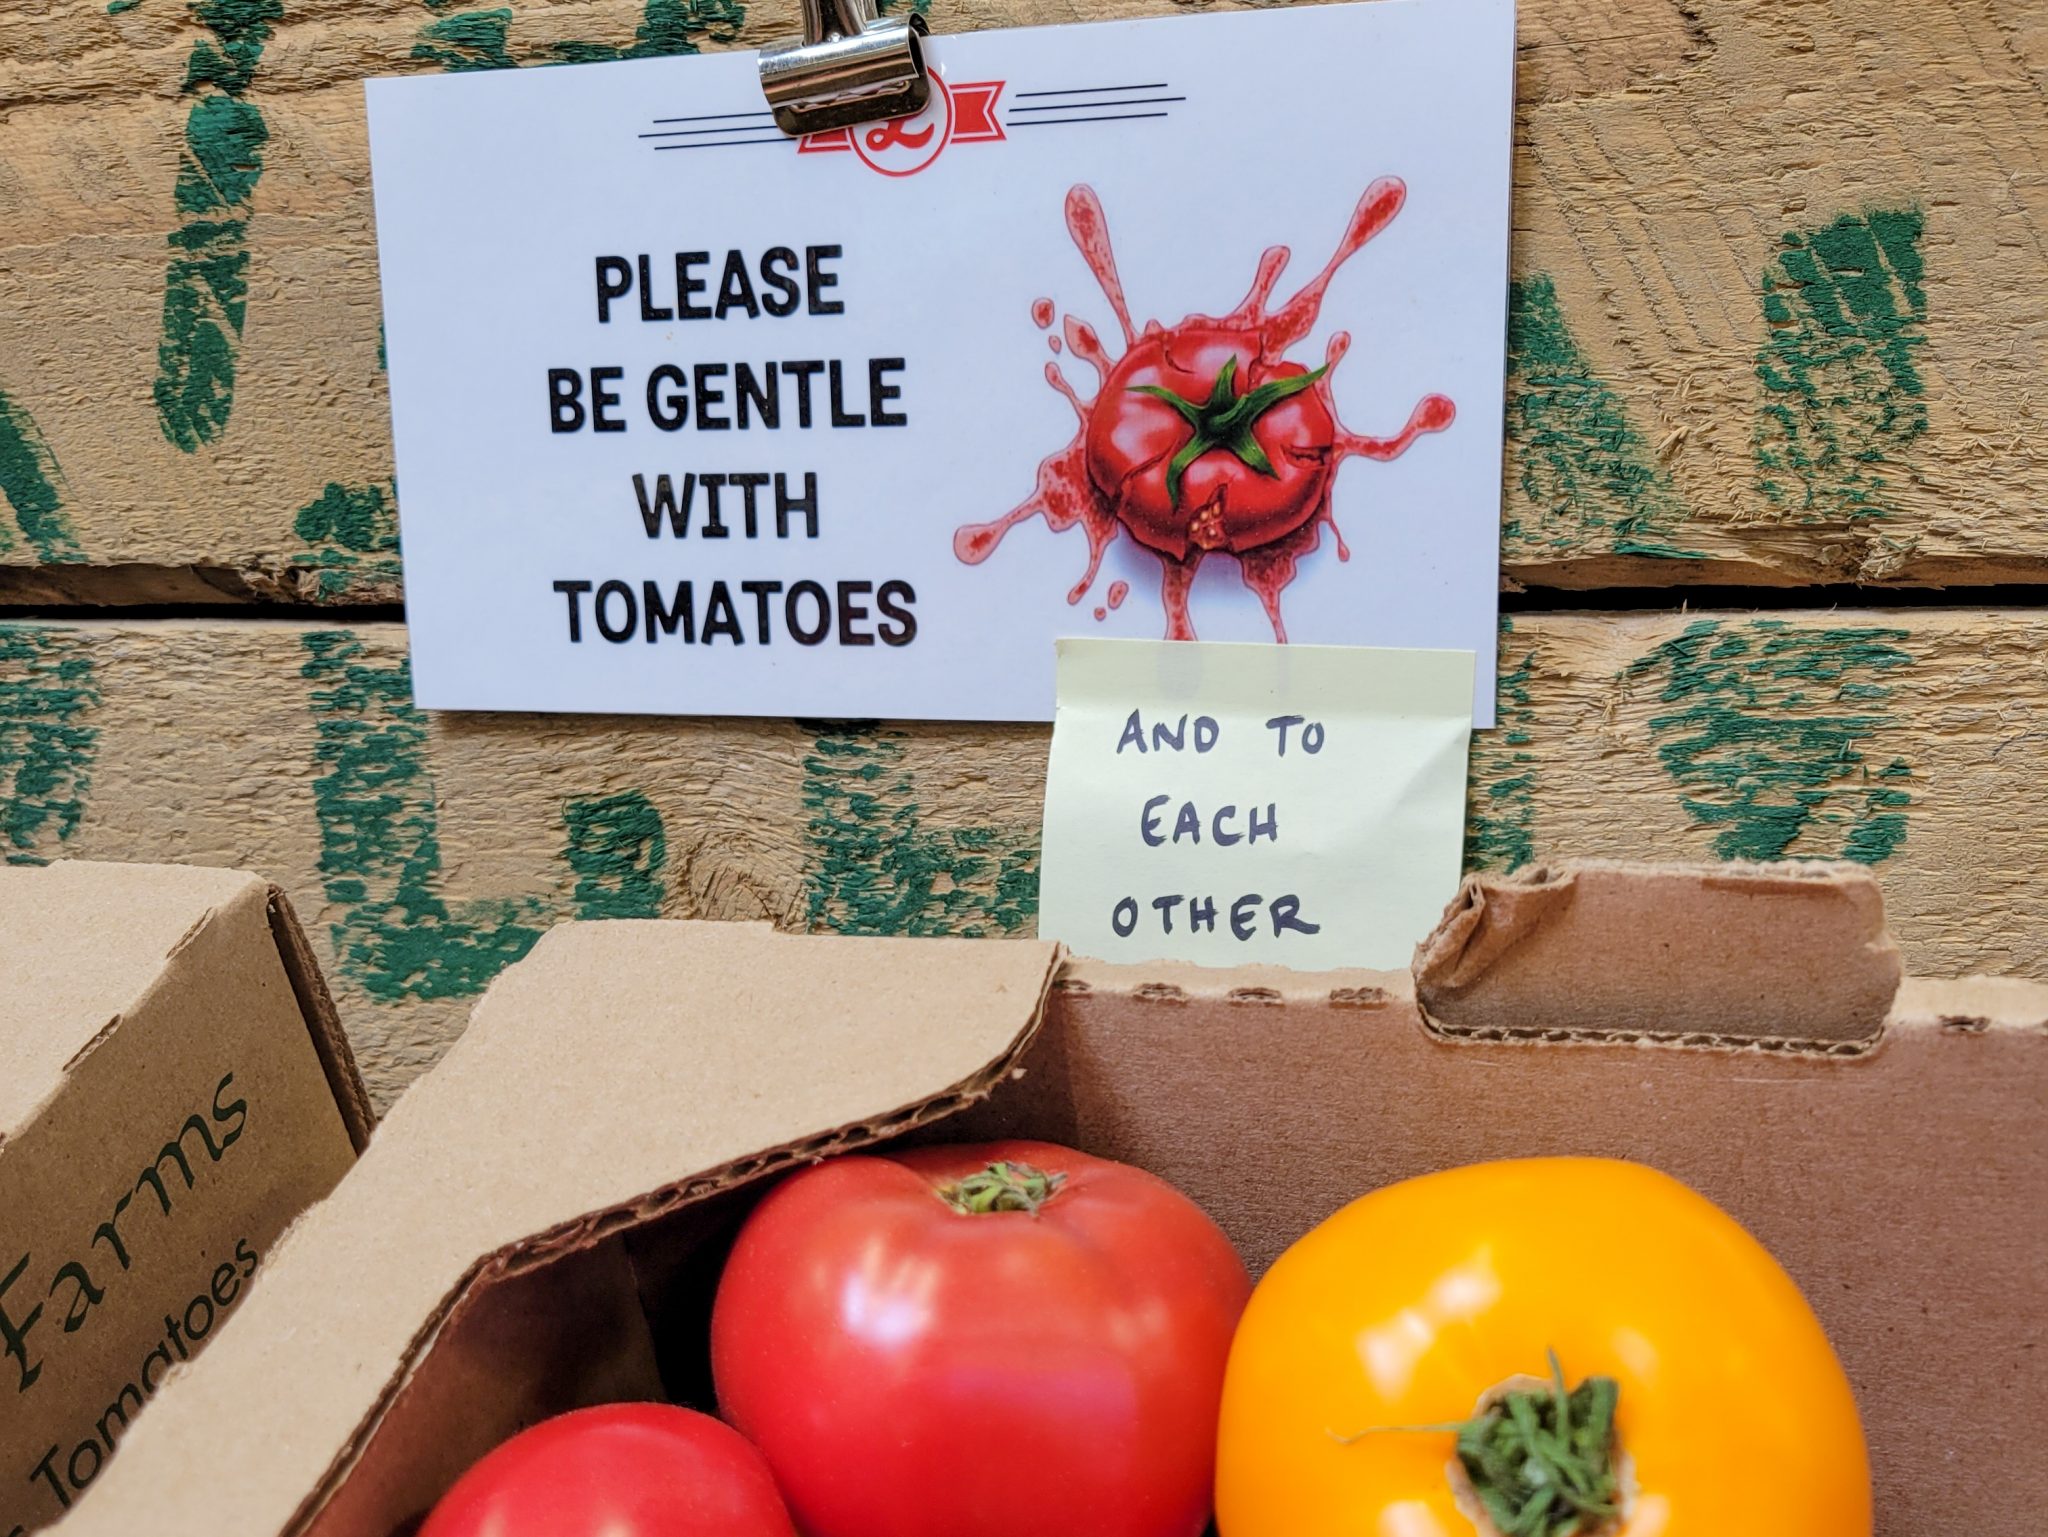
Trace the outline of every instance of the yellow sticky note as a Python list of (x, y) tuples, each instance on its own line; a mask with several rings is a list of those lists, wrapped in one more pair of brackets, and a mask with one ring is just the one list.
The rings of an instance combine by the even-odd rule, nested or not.
[(1453, 895), (1460, 878), (1475, 657), (1468, 651), (1069, 639), (1058, 642), (1057, 702), (1044, 821), (1039, 932), (1091, 957), (1131, 961), (1171, 959), (1218, 966), (1265, 962), (1303, 969), (1404, 968)]

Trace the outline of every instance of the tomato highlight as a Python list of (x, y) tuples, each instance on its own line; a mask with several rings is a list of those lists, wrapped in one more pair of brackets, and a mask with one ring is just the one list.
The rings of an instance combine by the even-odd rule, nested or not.
[(734, 1429), (707, 1415), (663, 1404), (629, 1403), (579, 1410), (546, 1420), (503, 1443), (473, 1466), (435, 1507), (417, 1537), (797, 1537), (765, 1461)]
[(1091, 1537), (1199, 1537), (1211, 1513), (1216, 1417), (1230, 1338), (1251, 1286), (1228, 1238), (1191, 1202), (1153, 1174), (1044, 1143), (1014, 1143), (910, 1149), (836, 1159), (792, 1175), (768, 1195), (743, 1227), (718, 1288), (712, 1320), (712, 1368), (722, 1413), (762, 1450), (805, 1537), (1030, 1537), (1086, 1532)]
[(1715, 1205), (1658, 1171), (1616, 1160), (1551, 1158), (1468, 1166), (1391, 1185), (1353, 1202), (1296, 1243), (1261, 1280), (1233, 1346), (1220, 1419), (1217, 1512), (1220, 1537), (1472, 1537), (1871, 1537), (1872, 1504), (1867, 1453), (1849, 1384), (1805, 1298), (1763, 1247)]

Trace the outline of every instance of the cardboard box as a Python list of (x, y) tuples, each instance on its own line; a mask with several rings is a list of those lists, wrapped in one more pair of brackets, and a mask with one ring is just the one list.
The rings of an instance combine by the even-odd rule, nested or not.
[(289, 1235), (238, 1326), (145, 1416), (105, 1484), (63, 1533), (388, 1537), (404, 1532), (472, 1459), (524, 1422), (590, 1401), (655, 1393), (704, 1400), (706, 1311), (725, 1243), (767, 1177), (797, 1162), (899, 1136), (1030, 1133), (1141, 1164), (1176, 1182), (1218, 1218), (1255, 1269), (1352, 1196), (1393, 1180), (1479, 1159), (1569, 1152), (1633, 1157), (1664, 1168), (1730, 1209), (1778, 1254), (1817, 1308), (1860, 1392), (1885, 1535), (2031, 1533), (2048, 1478), (2036, 1431), (2048, 1409), (2042, 1278), (2048, 1275), (2048, 986), (1986, 982), (1904, 984), (1870, 875), (1854, 867), (1725, 867), (1661, 872), (1594, 865), (1469, 885), (1409, 975), (1134, 970), (1070, 962), (1040, 943), (785, 938), (760, 928), (628, 922), (563, 926), (493, 985), (465, 1038), (395, 1107), (357, 1171)]
[(288, 1222), (333, 1188), (369, 1136), (368, 1105), (320, 977), (283, 895), (248, 873), (194, 868), (77, 863), (0, 869), (0, 1532), (17, 1537), (52, 1523), (103, 1473), (146, 1401), (241, 1307), (265, 1252)]

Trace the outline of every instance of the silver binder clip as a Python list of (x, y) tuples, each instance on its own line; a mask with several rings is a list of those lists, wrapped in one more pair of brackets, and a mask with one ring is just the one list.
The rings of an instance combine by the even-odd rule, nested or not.
[(917, 114), (929, 103), (931, 86), (921, 41), (927, 29), (923, 18), (914, 13), (877, 17), (873, 0), (803, 0), (805, 37), (764, 48), (758, 61), (762, 88), (780, 129), (797, 136)]

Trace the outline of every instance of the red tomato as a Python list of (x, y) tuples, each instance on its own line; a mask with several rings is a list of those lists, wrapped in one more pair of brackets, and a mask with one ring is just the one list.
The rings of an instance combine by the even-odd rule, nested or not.
[(761, 1448), (807, 1537), (1197, 1537), (1209, 1517), (1222, 1372), (1250, 1281), (1224, 1234), (1187, 1198), (1150, 1173), (1039, 1142), (1008, 1142), (839, 1158), (791, 1176), (766, 1198), (744, 1226), (719, 1286), (712, 1321), (712, 1367), (723, 1413)]
[(1309, 372), (1296, 362), (1266, 360), (1246, 327), (1194, 324), (1144, 334), (1116, 364), (1090, 409), (1085, 436), (1089, 477), (1136, 539), (1175, 560), (1220, 548), (1240, 553), (1281, 539), (1313, 518), (1334, 470), (1335, 422), (1316, 384), (1324, 371)]
[(634, 1403), (586, 1409), (551, 1418), (508, 1440), (475, 1464), (436, 1506), (417, 1537), (796, 1537), (765, 1460), (735, 1430), (708, 1415), (661, 1404)]

